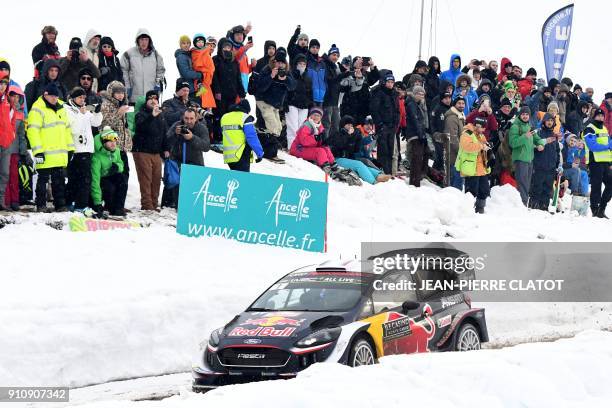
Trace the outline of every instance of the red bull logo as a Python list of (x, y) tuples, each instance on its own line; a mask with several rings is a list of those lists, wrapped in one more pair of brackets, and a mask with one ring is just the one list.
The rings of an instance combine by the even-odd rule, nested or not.
[(246, 320), (243, 324), (242, 322), (241, 325), (249, 325), (265, 327), (280, 326), (292, 326), (296, 327), (300, 326), (305, 319), (301, 319), (299, 320), (290, 318), (283, 316), (269, 316), (271, 317), (266, 317), (251, 319)]
[(415, 319), (396, 313), (390, 313), (387, 322), (383, 324), (384, 334), (393, 334), (387, 338), (383, 337), (385, 355), (394, 354), (405, 354), (425, 352), (429, 352), (429, 342), (434, 336), (436, 329), (435, 323), (431, 317), (432, 313), (432, 309), (427, 303), (423, 309), (425, 316), (423, 320), (417, 322)]
[(234, 337), (287, 337), (291, 336), (296, 329), (295, 327), (286, 327), (281, 329), (277, 329), (273, 327), (258, 327), (254, 329), (248, 329), (241, 327), (235, 327), (227, 336)]

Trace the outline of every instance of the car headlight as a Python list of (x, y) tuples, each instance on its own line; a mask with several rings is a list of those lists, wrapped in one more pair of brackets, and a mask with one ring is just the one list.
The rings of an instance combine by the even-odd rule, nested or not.
[[(220, 339), (220, 335), (223, 329), (223, 327), (217, 329), (212, 332), (208, 341), (208, 345), (212, 347), (217, 347), (219, 344)], [(206, 346), (206, 344), (204, 344), (204, 349)]]
[(304, 348), (307, 347), (311, 347), (331, 342), (337, 340), (340, 335), (342, 330), (339, 326), (335, 328), (325, 329), (313, 333), (296, 342), (295, 346)]

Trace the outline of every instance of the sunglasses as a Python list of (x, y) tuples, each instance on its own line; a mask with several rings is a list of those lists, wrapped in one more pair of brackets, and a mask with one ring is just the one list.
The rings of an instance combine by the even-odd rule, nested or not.
[(92, 77), (88, 76), (84, 76), (79, 79), (87, 81), (92, 81)]

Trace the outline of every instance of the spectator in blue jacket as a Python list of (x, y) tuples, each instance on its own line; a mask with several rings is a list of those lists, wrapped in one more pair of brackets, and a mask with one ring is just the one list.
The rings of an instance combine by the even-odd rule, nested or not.
[(457, 77), (462, 74), (461, 69), (461, 58), (459, 54), (452, 54), (450, 60), (450, 65), (449, 69), (441, 73), (439, 77), (440, 81), (446, 81), (452, 84), (456, 84)]
[(472, 81), (469, 75), (465, 74), (460, 74), (455, 82), (456, 86), (453, 95), (453, 100), (459, 96), (463, 97), (465, 101), (464, 115), (467, 117), (471, 111), (475, 103), (478, 99), (478, 94), (472, 89), (471, 84)]
[(192, 61), (190, 49), (191, 41), (187, 34), (180, 37), (179, 44), (180, 48), (176, 50), (174, 55), (176, 60), (176, 63), (179, 73), (181, 79), (189, 84), (189, 93), (190, 99), (195, 99), (194, 80), (202, 80), (202, 73), (194, 70), (192, 66)]
[(326, 65), (322, 57), (319, 56), (320, 44), (317, 39), (312, 39), (309, 44), (309, 50), (307, 60), (307, 72), (312, 81), (313, 97), (313, 101), (315, 105), (322, 107), (327, 89), (326, 76)]

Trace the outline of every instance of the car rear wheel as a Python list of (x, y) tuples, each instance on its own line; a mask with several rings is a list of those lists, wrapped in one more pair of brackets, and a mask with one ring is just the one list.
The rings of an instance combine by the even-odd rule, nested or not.
[(480, 336), (477, 329), (473, 325), (469, 323), (464, 323), (461, 327), (457, 335), (455, 343), (455, 351), (464, 351), (479, 350), (481, 347), (481, 343)]
[(364, 338), (362, 337), (357, 339), (353, 342), (349, 356), (349, 366), (354, 367), (365, 365), (371, 365), (375, 364), (375, 354), (373, 348), (369, 342)]

